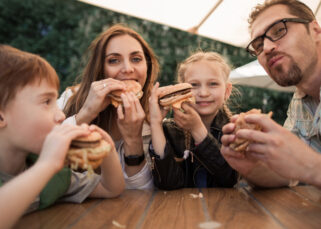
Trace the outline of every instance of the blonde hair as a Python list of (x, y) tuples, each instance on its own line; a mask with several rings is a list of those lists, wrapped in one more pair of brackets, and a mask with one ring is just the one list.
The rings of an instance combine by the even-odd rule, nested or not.
[[(223, 76), (225, 80), (225, 83), (230, 83), (229, 81), (229, 77), (231, 69), (230, 67), (221, 55), (215, 52), (208, 52), (198, 51), (190, 56), (178, 65), (177, 74), (177, 81), (181, 83), (186, 81), (185, 80), (185, 74), (187, 69), (190, 64), (204, 60), (218, 64), (221, 70), (222, 70)], [(225, 113), (231, 118), (232, 114), (225, 101), (222, 108)]]
[(310, 21), (316, 20), (315, 16), (312, 11), (308, 6), (301, 2), (296, 0), (266, 0), (263, 4), (259, 4), (254, 8), (253, 9), (248, 20), (250, 30), (252, 26), (252, 25), (259, 15), (267, 9), (275, 5), (284, 5), (288, 8), (289, 12), (290, 13), (299, 18), (305, 19)]

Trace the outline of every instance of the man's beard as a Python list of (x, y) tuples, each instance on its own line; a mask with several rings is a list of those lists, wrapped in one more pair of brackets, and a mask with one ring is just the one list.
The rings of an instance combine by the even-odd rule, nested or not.
[(299, 83), (302, 79), (303, 78), (301, 69), (299, 67), (292, 57), (286, 55), (290, 60), (290, 64), (288, 72), (285, 72), (283, 67), (280, 65), (277, 66), (273, 69), (269, 69), (271, 78), (279, 85), (284, 87), (289, 86), (293, 86), (299, 84)]

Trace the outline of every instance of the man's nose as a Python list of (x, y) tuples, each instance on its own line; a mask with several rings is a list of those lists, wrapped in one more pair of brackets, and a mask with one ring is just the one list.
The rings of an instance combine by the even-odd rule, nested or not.
[(265, 36), (263, 43), (263, 52), (267, 54), (270, 53), (275, 50), (277, 46), (276, 42), (271, 41), (271, 40), (266, 37)]

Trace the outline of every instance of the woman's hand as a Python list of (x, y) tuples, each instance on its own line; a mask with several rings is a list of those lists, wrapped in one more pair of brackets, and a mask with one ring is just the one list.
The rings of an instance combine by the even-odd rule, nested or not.
[(142, 139), (142, 128), (145, 117), (145, 113), (142, 107), (138, 98), (131, 92), (128, 92), (121, 94), (121, 99), (122, 97), (123, 104), (118, 107), (117, 110), (118, 117), (117, 122), (119, 130), (125, 142), (129, 143), (130, 142), (139, 140), (137, 139)]
[(173, 108), (174, 112), (174, 119), (176, 124), (183, 129), (189, 131), (192, 135), (195, 142), (197, 144), (201, 143), (206, 137), (208, 132), (205, 126), (196, 110), (194, 109), (190, 103), (188, 103), (184, 102), (183, 104), (182, 102), (182, 108), (184, 112), (179, 109)]
[(77, 125), (78, 124), (85, 123), (89, 123), (98, 116), (98, 114), (106, 108), (111, 102), (110, 98), (106, 96), (115, 90), (120, 90), (124, 89), (125, 85), (122, 81), (117, 80), (110, 78), (102, 80), (93, 82), (91, 85), (91, 87), (88, 95), (83, 106), (79, 112), (76, 116)]
[[(118, 116), (117, 123), (118, 127), (124, 141), (124, 152), (125, 156), (134, 155), (144, 155), (143, 145), (142, 130), (143, 124), (145, 117), (145, 113), (142, 107), (138, 98), (131, 92), (127, 93), (120, 94), (124, 105), (120, 105), (117, 109)], [(140, 165), (134, 166), (126, 166), (125, 170), (128, 176), (132, 176), (141, 170), (145, 163), (141, 163)]]

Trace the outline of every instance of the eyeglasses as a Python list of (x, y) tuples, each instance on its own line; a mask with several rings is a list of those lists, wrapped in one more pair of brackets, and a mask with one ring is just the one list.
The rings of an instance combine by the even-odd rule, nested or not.
[(275, 22), (267, 28), (264, 34), (252, 40), (246, 48), (246, 51), (250, 53), (251, 55), (256, 57), (262, 53), (264, 45), (264, 38), (268, 38), (270, 41), (274, 42), (280, 39), (286, 35), (288, 30), (286, 24), (286, 22), (293, 22), (306, 24), (310, 23), (310, 21), (305, 19), (297, 18), (284, 18), (286, 19), (282, 19)]

